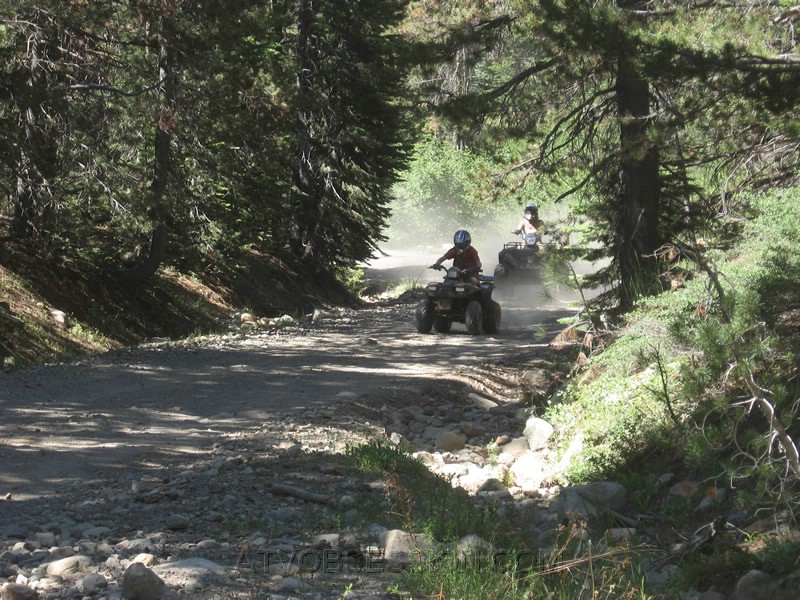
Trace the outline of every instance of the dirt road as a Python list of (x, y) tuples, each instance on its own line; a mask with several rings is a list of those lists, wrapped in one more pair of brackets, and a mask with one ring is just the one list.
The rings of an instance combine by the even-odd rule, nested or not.
[[(203, 455), (216, 438), (278, 424), (289, 440), (294, 430), (316, 419), (329, 420), (342, 403), (357, 400), (366, 405), (384, 403), (398, 394), (414, 396), (430, 382), (451, 375), (454, 367), (515, 360), (534, 354), (543, 342), (541, 324), (554, 328), (556, 318), (568, 313), (561, 304), (549, 304), (543, 297), (530, 296), (532, 306), (504, 302), (502, 329), (496, 336), (467, 337), (462, 325), (456, 324), (449, 335), (419, 335), (413, 325), (413, 302), (379, 303), (359, 310), (331, 313), (315, 323), (273, 331), (206, 338), (185, 342), (151, 344), (70, 363), (32, 368), (0, 375), (0, 404), (3, 416), (0, 426), (0, 496), (8, 494), (18, 500), (55, 494), (66, 485), (120, 478), (127, 470), (149, 468), (155, 473), (161, 464), (189, 463)], [(401, 271), (436, 276), (415, 256), (376, 262), (367, 275), (402, 279)]]

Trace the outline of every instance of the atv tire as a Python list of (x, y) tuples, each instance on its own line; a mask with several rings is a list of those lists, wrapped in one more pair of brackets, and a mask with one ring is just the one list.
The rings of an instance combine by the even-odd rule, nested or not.
[(479, 335), (482, 331), (483, 310), (480, 302), (476, 300), (471, 300), (467, 306), (465, 316), (465, 323), (467, 331), (470, 335)]
[(499, 331), (501, 319), (501, 307), (496, 301), (492, 301), (484, 314), (483, 327), (486, 334), (495, 334)]
[(433, 327), (436, 332), (441, 333), (447, 333), (451, 330), (452, 321), (444, 317), (436, 316), (433, 321)]
[(419, 333), (425, 334), (430, 333), (433, 325), (435, 314), (435, 310), (433, 304), (429, 299), (425, 299), (418, 304), (415, 315), (416, 323), (416, 327)]

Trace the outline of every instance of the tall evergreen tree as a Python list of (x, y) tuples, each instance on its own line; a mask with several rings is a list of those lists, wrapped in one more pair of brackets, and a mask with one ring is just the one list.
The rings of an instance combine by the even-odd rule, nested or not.
[[(404, 82), (409, 56), (397, 28), (404, 15), (405, 1), (357, 2), (311, 0), (256, 3), (239, 0), (196, 3), (180, 0), (145, 0), (111, 3), (56, 3), (52, 6), (1, 1), (0, 43), (8, 60), (2, 73), (0, 142), (6, 150), (0, 176), (13, 203), (2, 212), (15, 215), (19, 231), (45, 231), (80, 250), (92, 236), (102, 235), (119, 247), (129, 231), (145, 250), (129, 275), (140, 281), (154, 272), (163, 258), (181, 262), (192, 254), (192, 246), (225, 254), (253, 246), (273, 253), (289, 246), (294, 256), (315, 269), (351, 264), (372, 254), (388, 215), (389, 189), (406, 160)], [(167, 229), (176, 243), (172, 256), (163, 253)]]
[(354, 1), (300, 0), (297, 16), (297, 103), (298, 145), (295, 162), (295, 188), (290, 205), (290, 245), (294, 254), (313, 268), (349, 265), (369, 257), (383, 237), (381, 233), (389, 212), (389, 189), (406, 160), (405, 126), (403, 96), (404, 75), (409, 62), (402, 39), (394, 30), (404, 16), (405, 0)]

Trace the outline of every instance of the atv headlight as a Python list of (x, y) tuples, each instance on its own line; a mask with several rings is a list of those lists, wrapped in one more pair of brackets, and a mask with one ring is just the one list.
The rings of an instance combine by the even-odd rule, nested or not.
[(454, 288), (456, 293), (464, 293), (466, 290), (465, 286), (455, 286), (455, 288)]
[(429, 291), (433, 292), (437, 291), (438, 285), (438, 284), (433, 283), (435, 284), (429, 284), (426, 289)]

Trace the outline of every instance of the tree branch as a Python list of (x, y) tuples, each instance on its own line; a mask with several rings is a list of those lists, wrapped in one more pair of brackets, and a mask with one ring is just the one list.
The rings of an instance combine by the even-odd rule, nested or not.
[(163, 79), (152, 85), (133, 92), (128, 92), (112, 86), (88, 83), (84, 84), (73, 84), (69, 86), (69, 90), (93, 90), (109, 92), (128, 97), (138, 96), (157, 89), (166, 81)]
[[(778, 440), (784, 452), (789, 467), (796, 477), (800, 478), (800, 456), (796, 445), (783, 424), (776, 415), (774, 407), (768, 398), (772, 393), (758, 385), (751, 369), (746, 366), (744, 377), (745, 382), (752, 396), (748, 403), (757, 405), (769, 423), (772, 437)], [(717, 294), (724, 322), (729, 324), (734, 320), (725, 305), (725, 293), (719, 278), (718, 272), (714, 266), (702, 256), (701, 252), (677, 245), (680, 252), (691, 259), (707, 274), (712, 285)], [(738, 346), (734, 344), (731, 349), (731, 353), (738, 364), (742, 365), (746, 364)]]

